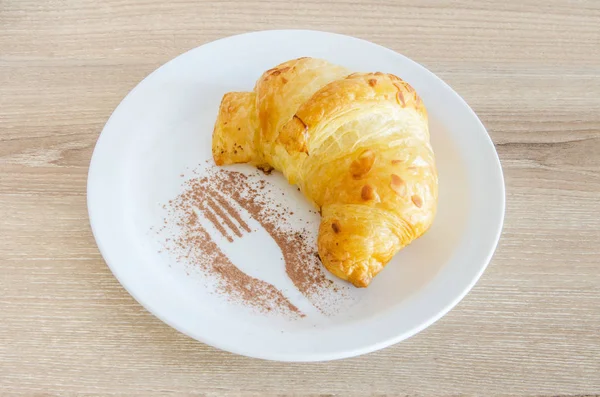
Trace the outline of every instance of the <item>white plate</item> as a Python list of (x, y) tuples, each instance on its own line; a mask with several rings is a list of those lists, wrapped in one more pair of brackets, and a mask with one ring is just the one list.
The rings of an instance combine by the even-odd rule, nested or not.
[[(286, 30), (249, 33), (212, 42), (185, 53), (156, 70), (131, 91), (114, 112), (101, 134), (93, 154), (88, 177), (88, 206), (91, 225), (100, 251), (117, 279), (140, 304), (166, 323), (197, 340), (234, 353), (260, 358), (287, 361), (313, 361), (339, 359), (375, 351), (410, 337), (438, 320), (462, 299), (478, 280), (491, 258), (501, 233), (504, 213), (504, 183), (498, 156), (484, 126), (465, 102), (446, 84), (422, 66), (386, 48), (355, 38), (323, 32)], [(211, 135), (221, 96), (228, 91), (250, 90), (262, 72), (284, 61), (303, 56), (323, 58), (356, 71), (379, 71), (393, 73), (410, 83), (423, 99), (429, 114), (431, 137), (439, 172), (439, 205), (436, 219), (430, 231), (397, 255), (366, 289), (348, 288), (350, 299), (333, 315), (310, 314), (301, 319), (261, 314), (210, 291), (210, 282), (200, 273), (189, 272), (161, 249), (161, 243), (149, 229), (161, 223), (165, 215), (161, 205), (182, 191), (182, 172), (189, 178), (191, 170), (211, 159)], [(272, 175), (268, 179), (291, 196), (297, 191), (280, 176)], [(279, 251), (269, 249), (265, 254), (275, 266), (282, 266)], [(297, 206), (309, 219), (308, 205), (296, 194)], [(240, 255), (242, 261), (257, 261), (252, 255)]]

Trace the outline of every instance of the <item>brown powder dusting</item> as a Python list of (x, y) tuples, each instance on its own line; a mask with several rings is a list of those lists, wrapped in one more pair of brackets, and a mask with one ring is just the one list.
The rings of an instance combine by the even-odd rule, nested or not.
[[(217, 205), (212, 197), (208, 197), (207, 201), (211, 209), (220, 219), (226, 223), (229, 228), (236, 236), (241, 237), (242, 235), (241, 231), (238, 228), (233, 222), (230, 217), (226, 215), (224, 211)], [(215, 226), (221, 226), (218, 222)]]
[(298, 219), (292, 220), (293, 213), (273, 199), (274, 187), (263, 179), (258, 179), (259, 173), (252, 174), (252, 179), (242, 173), (209, 166), (202, 177), (196, 177), (185, 182), (183, 192), (167, 206), (167, 218), (171, 227), (174, 223), (178, 228), (171, 242), (165, 241), (165, 245), (178, 261), (197, 268), (217, 282), (217, 292), (225, 295), (230, 299), (266, 313), (273, 311), (299, 317), (304, 316), (275, 286), (246, 274), (237, 268), (220, 249), (200, 223), (192, 209), (195, 205), (203, 215), (231, 242), (237, 237), (227, 232), (220, 222), (224, 223), (237, 236), (251, 232), (251, 228), (231, 203), (236, 202), (269, 233), (280, 248), (285, 261), (286, 273), (301, 293), (317, 308), (325, 314), (332, 314), (331, 302), (344, 299), (345, 288), (337, 288), (327, 276), (318, 256), (315, 252), (316, 245), (315, 230), (307, 230)]
[(225, 200), (221, 197), (217, 195), (217, 200), (221, 205), (227, 211), (231, 217), (235, 219), (240, 225), (240, 226), (248, 232), (252, 232), (250, 228), (247, 224), (241, 217), (239, 213)]
[(243, 174), (236, 172), (222, 170), (214, 176), (215, 187), (225, 194), (231, 197), (249, 212), (273, 238), (280, 248), (286, 263), (286, 272), (300, 292), (308, 298), (314, 306), (323, 311), (327, 311), (323, 299), (329, 290), (331, 285), (321, 264), (320, 260), (313, 255), (316, 242), (310, 243), (308, 237), (308, 231), (304, 229), (294, 230), (289, 230), (289, 221), (286, 210), (281, 208), (281, 204), (276, 204), (270, 199), (270, 195), (260, 194), (260, 187), (255, 187), (248, 183), (248, 178)]
[(228, 234), (215, 215), (212, 211), (205, 207), (204, 203), (198, 203), (197, 207), (200, 208), (200, 209), (203, 213), (224, 237), (226, 237), (229, 242), (233, 242), (233, 241), (232, 237)]
[[(197, 215), (193, 212), (193, 207), (197, 207), (201, 212), (230, 242), (234, 240), (219, 226), (219, 220), (216, 215), (203, 204), (209, 202), (209, 198), (215, 196), (210, 178), (198, 178), (187, 182), (183, 193), (170, 203), (168, 217), (169, 223), (177, 225), (179, 230), (173, 239), (165, 239), (165, 245), (169, 252), (176, 256), (177, 261), (186, 263), (197, 268), (216, 281), (216, 292), (225, 296), (231, 300), (239, 302), (265, 313), (274, 311), (298, 317), (304, 316), (282, 293), (271, 284), (252, 277), (239, 270), (220, 249), (207, 232), (197, 220)], [(226, 219), (221, 212), (218, 218)], [(222, 211), (218, 206), (215, 211)]]
[(181, 248), (189, 247), (186, 258), (208, 270), (219, 279), (218, 290), (233, 298), (241, 301), (248, 305), (265, 312), (278, 309), (295, 314), (300, 314), (299, 310), (287, 300), (283, 294), (270, 284), (247, 275), (238, 269), (226, 256), (212, 240), (207, 232), (199, 223), (195, 214), (191, 213), (185, 223), (183, 231), (176, 244)]

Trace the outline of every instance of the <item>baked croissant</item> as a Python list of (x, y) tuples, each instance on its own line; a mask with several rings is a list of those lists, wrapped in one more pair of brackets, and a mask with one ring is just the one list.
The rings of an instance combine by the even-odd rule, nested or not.
[(315, 58), (301, 58), (286, 62), (265, 72), (257, 82), (253, 92), (230, 92), (223, 96), (213, 134), (212, 153), (216, 164), (250, 163), (265, 170), (275, 169), (282, 172), (291, 184), (296, 184), (307, 198), (320, 210), (322, 217), (318, 238), (318, 253), (325, 267), (335, 275), (359, 287), (367, 287), (374, 276), (379, 273), (395, 253), (423, 234), (431, 226), (437, 206), (438, 186), (434, 155), (430, 145), (426, 110), (420, 98), (411, 86), (394, 75), (381, 73), (351, 73), (344, 68)]

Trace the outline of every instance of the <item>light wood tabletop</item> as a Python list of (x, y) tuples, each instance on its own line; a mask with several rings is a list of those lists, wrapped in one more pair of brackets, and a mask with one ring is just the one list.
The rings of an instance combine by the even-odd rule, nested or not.
[[(294, 2), (264, 1), (0, 0), (0, 395), (162, 395), (166, 394), (264, 396), (342, 395), (346, 396), (505, 395), (525, 396), (600, 395), (600, 2), (595, 0), (367, 1), (347, 0)], [(277, 28), (305, 28), (349, 34), (389, 47), (421, 63), (449, 83), (471, 105), (487, 127), (499, 153), (506, 179), (507, 209), (503, 234), (496, 255), (477, 285), (457, 307), (430, 328), (395, 346), (361, 357), (325, 363), (284, 364), (251, 359), (222, 352), (180, 334), (143, 309), (117, 282), (99, 253), (90, 230), (86, 208), (86, 177), (91, 154), (103, 125), (124, 96), (152, 70), (183, 52), (210, 41), (242, 32)]]

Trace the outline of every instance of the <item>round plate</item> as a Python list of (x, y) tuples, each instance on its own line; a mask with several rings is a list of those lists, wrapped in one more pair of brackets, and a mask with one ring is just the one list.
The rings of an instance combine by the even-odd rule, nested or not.
[[(212, 42), (185, 53), (156, 70), (131, 91), (111, 116), (99, 138), (91, 160), (88, 181), (88, 210), (93, 233), (103, 257), (118, 280), (139, 303), (167, 324), (200, 341), (237, 354), (282, 361), (315, 361), (345, 358), (378, 350), (410, 337), (438, 320), (462, 299), (478, 280), (492, 257), (502, 229), (505, 196), (502, 171), (497, 154), (484, 126), (463, 99), (441, 80), (422, 66), (390, 50), (363, 40), (336, 34), (312, 31), (283, 30), (249, 33)], [(377, 71), (393, 73), (410, 83), (422, 98), (428, 111), (431, 137), (439, 174), (439, 206), (434, 224), (425, 235), (397, 254), (367, 289), (343, 288), (349, 299), (332, 315), (311, 314), (300, 318), (260, 313), (211, 291), (210, 281), (202, 272), (191, 272), (161, 248), (161, 241), (150, 230), (163, 222), (165, 214), (161, 206), (182, 192), (182, 182), (194, 176), (189, 173), (211, 159), (211, 135), (221, 97), (228, 91), (250, 91), (262, 73), (282, 62), (304, 56), (321, 58), (356, 71)], [(258, 255), (236, 255), (246, 265), (267, 258), (274, 272), (282, 265), (281, 254), (265, 234), (264, 241), (253, 241), (252, 246), (267, 247)], [(265, 177), (276, 188), (290, 193), (280, 200), (293, 198), (297, 210), (309, 217), (309, 205), (281, 175)], [(250, 166), (238, 166), (242, 172), (252, 171)]]

